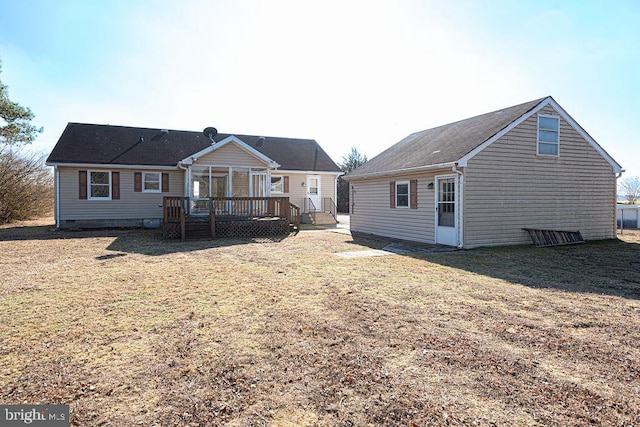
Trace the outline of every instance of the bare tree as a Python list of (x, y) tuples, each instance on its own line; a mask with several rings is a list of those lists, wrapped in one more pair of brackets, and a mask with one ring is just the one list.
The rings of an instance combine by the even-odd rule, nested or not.
[(636, 204), (640, 199), (640, 177), (635, 176), (631, 176), (624, 179), (620, 182), (619, 187), (621, 193), (626, 197), (627, 201), (631, 204)]
[(7, 86), (0, 81), (0, 224), (42, 215), (51, 211), (53, 194), (53, 181), (50, 170), (44, 163), (44, 157), (40, 155), (30, 155), (21, 153), (21, 148), (34, 141), (38, 133), (42, 132), (42, 128), (37, 128), (30, 123), (35, 116), (30, 110), (9, 99)]
[(52, 209), (53, 191), (53, 180), (50, 170), (44, 163), (44, 157), (40, 155), (25, 156), (16, 154), (12, 151), (5, 148), (0, 150), (0, 224), (39, 216), (50, 213)]

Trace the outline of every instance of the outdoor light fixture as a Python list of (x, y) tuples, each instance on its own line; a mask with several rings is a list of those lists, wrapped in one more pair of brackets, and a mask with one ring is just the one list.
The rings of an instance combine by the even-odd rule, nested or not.
[(433, 189), (434, 187), (434, 183), (432, 182), (431, 181), (428, 185), (428, 189)]
[(306, 185), (304, 181), (302, 183), (301, 181), (301, 186), (304, 187), (306, 186), (304, 185)]

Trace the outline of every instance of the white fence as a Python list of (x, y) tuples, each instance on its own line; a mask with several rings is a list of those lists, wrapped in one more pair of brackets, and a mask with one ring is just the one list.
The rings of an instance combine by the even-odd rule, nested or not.
[(640, 228), (640, 205), (631, 205), (617, 204), (617, 227), (627, 229), (636, 229)]

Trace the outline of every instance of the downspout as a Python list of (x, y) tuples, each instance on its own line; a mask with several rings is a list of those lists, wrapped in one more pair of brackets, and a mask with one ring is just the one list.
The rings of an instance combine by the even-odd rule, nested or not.
[(54, 213), (55, 219), (56, 229), (60, 229), (60, 215), (59, 211), (60, 205), (60, 182), (58, 166), (56, 164), (54, 167), (55, 193)]
[(452, 165), (452, 171), (459, 175), (459, 188), (458, 207), (457, 212), (458, 222), (457, 239), (458, 243), (457, 247), (462, 249), (464, 244), (464, 227), (463, 223), (464, 215), (463, 216), (464, 208), (464, 196), (464, 176), (463, 172), (457, 169), (456, 164)]
[[(618, 179), (623, 175), (624, 169), (619, 172), (615, 172), (615, 184), (614, 182), (615, 189), (614, 208), (613, 206), (614, 214), (613, 216), (614, 220), (614, 232), (611, 238), (613, 239), (617, 237), (617, 231), (618, 227), (617, 222), (617, 210), (618, 212), (617, 203), (618, 205), (617, 196), (617, 191), (618, 187), (617, 185)], [(624, 221), (624, 207), (621, 210), (621, 222), (620, 226), (621, 234), (623, 233)], [(637, 218), (637, 211), (636, 216)]]
[(185, 171), (185, 175), (184, 186), (184, 194), (188, 197), (189, 197), (189, 193), (190, 183), (189, 184), (190, 178), (190, 174), (188, 173), (189, 167), (190, 166), (184, 167), (183, 167), (181, 163), (178, 163), (178, 167), (183, 170)]
[(183, 167), (181, 163), (179, 161), (178, 166), (179, 168), (185, 171), (184, 187), (184, 191), (185, 197), (187, 197), (188, 198), (187, 205), (188, 212), (190, 212), (190, 207), (191, 203), (189, 190), (190, 188), (190, 181), (191, 175), (189, 171), (191, 166)]

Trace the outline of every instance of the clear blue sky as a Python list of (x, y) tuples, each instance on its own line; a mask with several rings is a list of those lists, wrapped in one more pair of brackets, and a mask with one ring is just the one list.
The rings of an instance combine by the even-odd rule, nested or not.
[(49, 152), (68, 121), (196, 130), (215, 125), (223, 133), (315, 138), (338, 163), (353, 146), (370, 158), (410, 133), (546, 96), (551, 95), (625, 168), (627, 175), (640, 175), (640, 1), (519, 1), (515, 0), (439, 1), (315, 1), (75, 0), (0, 0), (0, 80), (9, 86), (10, 99), (30, 108), (37, 115), (33, 123), (46, 129), (32, 148)]

